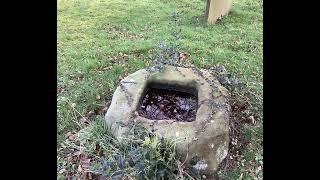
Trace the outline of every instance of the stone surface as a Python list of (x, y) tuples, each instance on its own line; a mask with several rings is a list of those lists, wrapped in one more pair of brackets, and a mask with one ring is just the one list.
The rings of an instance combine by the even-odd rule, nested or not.
[[(229, 137), (228, 133), (229, 125), (229, 117), (230, 107), (228, 103), (229, 92), (213, 77), (206, 71), (193, 68), (184, 68), (180, 67), (166, 66), (165, 71), (152, 73), (144, 69), (140, 70), (128, 76), (122, 80), (114, 93), (111, 104), (106, 114), (105, 118), (107, 123), (111, 128), (114, 135), (120, 140), (126, 137), (126, 133), (129, 129), (127, 124), (132, 123), (137, 123), (156, 133), (161, 137), (176, 142), (176, 150), (183, 163), (186, 159), (186, 164), (201, 171), (203, 174), (209, 174), (215, 171), (220, 163), (226, 156), (228, 151)], [(160, 84), (160, 86), (171, 86), (184, 87), (176, 90), (189, 90), (198, 95), (198, 108), (195, 121), (189, 122), (179, 122), (172, 120), (151, 120), (138, 116), (132, 116), (135, 114), (145, 90), (149, 83), (156, 84)]]

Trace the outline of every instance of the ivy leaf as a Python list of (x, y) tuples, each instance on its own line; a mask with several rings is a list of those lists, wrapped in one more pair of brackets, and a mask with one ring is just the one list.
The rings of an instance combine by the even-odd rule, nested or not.
[(120, 169), (124, 169), (125, 167), (125, 162), (126, 162), (124, 158), (120, 155), (117, 159), (118, 159), (118, 166)]
[(107, 161), (103, 159), (101, 160), (102, 168), (101, 166), (102, 171), (106, 171), (110, 169), (110, 163)]

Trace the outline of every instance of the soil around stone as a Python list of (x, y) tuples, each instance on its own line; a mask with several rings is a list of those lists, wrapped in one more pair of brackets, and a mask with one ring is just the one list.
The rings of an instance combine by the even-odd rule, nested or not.
[(139, 107), (138, 111), (139, 115), (148, 119), (153, 120), (169, 120), (169, 119), (178, 121), (189, 122), (196, 120), (197, 102), (197, 97), (191, 94), (183, 92), (172, 90), (161, 89), (153, 88), (149, 88), (146, 93)]

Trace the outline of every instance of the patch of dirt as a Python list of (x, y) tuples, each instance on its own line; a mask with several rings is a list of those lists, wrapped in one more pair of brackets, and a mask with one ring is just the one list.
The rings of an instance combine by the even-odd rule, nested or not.
[(68, 179), (72, 179), (77, 177), (81, 179), (94, 179), (94, 174), (88, 171), (91, 164), (92, 160), (93, 157), (86, 154), (85, 153), (74, 149), (71, 153), (69, 148), (61, 148), (58, 152), (58, 159), (63, 159), (66, 164), (58, 166), (58, 174), (62, 175)]
[(61, 87), (58, 87), (57, 89), (57, 93), (60, 94), (66, 92), (66, 89)]
[[(249, 123), (251, 123), (249, 118), (242, 112), (246, 111), (249, 107), (249, 103), (242, 99), (237, 98), (233, 95), (230, 100), (231, 110), (230, 119), (229, 123), (230, 127), (229, 134), (230, 138), (229, 147), (229, 151), (227, 156), (222, 162), (219, 166), (217, 172), (223, 172), (232, 169), (236, 168), (244, 157), (243, 154), (244, 150), (247, 146), (249, 143), (245, 138), (244, 134), (240, 131), (244, 124)], [(218, 175), (216, 173), (215, 178), (215, 179), (219, 180), (220, 179)]]
[(157, 120), (172, 119), (179, 121), (185, 121), (189, 122), (194, 121), (196, 117), (197, 105), (197, 98), (191, 94), (177, 91), (169, 90), (163, 90), (161, 89), (149, 88), (143, 100), (138, 112), (140, 116), (153, 120)]

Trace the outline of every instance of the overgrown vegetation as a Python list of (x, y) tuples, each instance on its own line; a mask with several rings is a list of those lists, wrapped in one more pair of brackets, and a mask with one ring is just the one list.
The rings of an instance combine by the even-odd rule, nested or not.
[[(122, 145), (118, 148), (118, 154), (114, 156), (109, 156), (100, 159), (102, 163), (97, 163), (95, 168), (93, 165), (93, 172), (97, 174), (106, 179), (110, 178), (115, 179), (120, 179), (126, 176), (131, 177), (134, 179), (174, 179), (175, 162), (176, 164), (175, 158), (174, 143), (165, 141), (164, 139), (159, 139), (158, 136), (148, 133), (144, 128), (131, 125), (131, 131), (128, 136), (133, 138), (123, 140), (122, 142), (117, 142)], [(115, 142), (111, 140), (110, 144), (114, 144)]]
[[(73, 137), (72, 141), (67, 140), (58, 151), (58, 157), (63, 157), (68, 152), (71, 164), (66, 164), (65, 161), (58, 162), (58, 170), (67, 177), (88, 178), (117, 179), (127, 178), (136, 179), (174, 179), (177, 175), (177, 162), (175, 158), (175, 146), (174, 142), (169, 142), (155, 135), (148, 132), (143, 128), (132, 125), (130, 133), (127, 136), (132, 138), (125, 139), (121, 142), (115, 139), (101, 119), (96, 119), (87, 127), (79, 131), (77, 137)], [(61, 171), (62, 168), (66, 171)]]
[[(261, 179), (263, 166), (262, 149), (262, 63), (262, 13), (260, 0), (234, 0), (231, 14), (215, 25), (207, 26), (203, 17), (205, 10), (205, 1), (191, 0), (168, 1), (136, 0), (125, 1), (117, 0), (58, 0), (58, 38), (57, 42), (58, 54), (58, 112), (57, 167), (58, 179), (65, 179), (70, 177), (84, 179), (97, 179), (110, 177), (128, 179), (162, 178), (173, 179), (191, 179), (192, 173), (187, 171), (183, 166), (174, 156), (174, 143), (164, 141), (150, 135), (141, 137), (147, 132), (138, 128), (132, 138), (122, 142), (117, 141), (104, 125), (103, 117), (119, 80), (130, 73), (153, 64), (158, 55), (166, 54), (169, 56), (159, 58), (160, 62), (164, 60), (168, 63), (184, 63), (207, 69), (218, 78), (220, 82), (229, 89), (232, 94), (230, 102), (232, 106), (230, 150), (226, 159), (221, 165), (216, 177), (222, 179)], [(168, 27), (168, 15), (175, 9), (183, 13), (183, 18), (179, 18), (180, 13), (172, 14), (174, 19), (180, 19)], [(159, 53), (156, 52), (158, 42), (164, 39), (168, 40), (160, 49)], [(175, 42), (175, 37), (170, 35), (174, 28), (179, 36)], [(143, 166), (146, 170), (141, 172)]]
[(158, 47), (157, 54), (154, 66), (150, 67), (151, 72), (152, 71), (161, 71), (165, 65), (171, 65), (175, 66), (177, 65), (180, 58), (180, 47), (181, 29), (180, 25), (181, 21), (181, 14), (178, 12), (174, 11), (171, 15), (171, 20), (170, 24), (171, 32), (172, 37), (169, 39), (169, 43), (167, 44), (166, 42), (162, 41), (160, 42)]

